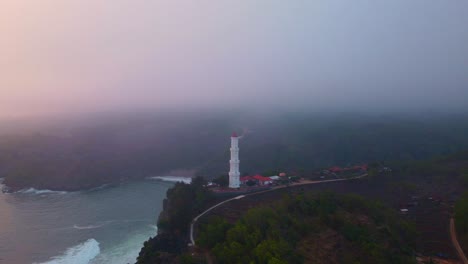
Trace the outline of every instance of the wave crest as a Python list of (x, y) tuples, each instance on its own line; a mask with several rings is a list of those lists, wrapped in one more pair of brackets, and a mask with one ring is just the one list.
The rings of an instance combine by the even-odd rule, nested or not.
[(72, 227), (79, 230), (83, 230), (92, 229), (99, 228), (105, 225), (105, 223), (97, 225), (91, 225), (83, 226), (75, 225)]
[(52, 259), (48, 261), (40, 264), (87, 264), (97, 256), (100, 254), (100, 250), (99, 243), (94, 239), (88, 239), (88, 240), (76, 246), (70, 248), (65, 251), (62, 255), (51, 258)]
[(147, 178), (149, 179), (158, 180), (172, 182), (183, 182), (189, 184), (190, 182), (191, 184), (192, 178), (188, 177), (170, 176), (156, 176), (152, 177)]
[(56, 191), (44, 189), (45, 190), (40, 190), (33, 188), (29, 188), (27, 189), (23, 189), (16, 192), (16, 193), (29, 194), (65, 194), (68, 192), (64, 191)]

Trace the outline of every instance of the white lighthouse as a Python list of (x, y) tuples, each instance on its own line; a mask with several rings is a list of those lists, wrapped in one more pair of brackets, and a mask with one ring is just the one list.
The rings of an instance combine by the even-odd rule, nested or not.
[(231, 146), (230, 150), (231, 154), (230, 164), (229, 179), (229, 187), (232, 188), (239, 188), (240, 184), (240, 181), (239, 176), (240, 178), (239, 165), (240, 161), (239, 160), (239, 148), (238, 146), (239, 138), (235, 132), (234, 132), (231, 137)]

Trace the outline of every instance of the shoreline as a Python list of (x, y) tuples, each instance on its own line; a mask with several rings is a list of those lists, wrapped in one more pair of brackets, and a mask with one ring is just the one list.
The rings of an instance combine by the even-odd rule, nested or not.
[(125, 177), (120, 177), (116, 176), (115, 179), (109, 179), (106, 181), (99, 181), (88, 183), (79, 182), (67, 185), (67, 180), (66, 178), (59, 182), (51, 180), (49, 183), (45, 178), (43, 183), (37, 184), (37, 182), (29, 184), (16, 183), (14, 178), (9, 179), (8, 177), (0, 177), (0, 184), (3, 185), (0, 191), (4, 193), (13, 193), (28, 189), (45, 190), (57, 192), (66, 192), (89, 191), (109, 186), (113, 186), (130, 182), (137, 180), (140, 180), (157, 177), (167, 177), (194, 178), (197, 171), (196, 169), (183, 169), (179, 168), (177, 169), (171, 169), (164, 172)]
[(10, 186), (4, 182), (4, 178), (0, 178), (1, 192), (4, 193), (16, 193), (29, 190), (43, 191), (56, 192), (69, 192), (92, 191), (107, 188), (142, 180), (158, 180), (170, 182), (177, 182), (177, 180), (171, 180), (171, 178), (177, 179), (180, 178), (188, 178), (192, 179), (194, 177), (168, 175), (166, 176), (151, 176), (122, 179), (105, 183), (87, 185), (86, 187), (74, 186), (69, 186), (62, 188), (56, 188), (52, 185), (44, 185), (40, 186), (30, 185), (24, 185)]
[(54, 192), (70, 192), (87, 191), (91, 191), (91, 190), (103, 188), (108, 186), (112, 186), (118, 184), (115, 182), (111, 182), (102, 184), (90, 185), (87, 187), (75, 187), (55, 188), (54, 186), (50, 186), (44, 185), (45, 186), (25, 185), (19, 185), (11, 186), (3, 182), (2, 183), (2, 192), (5, 193), (15, 193), (20, 192), (24, 190), (28, 190), (32, 189), (42, 191), (40, 190), (44, 190)]

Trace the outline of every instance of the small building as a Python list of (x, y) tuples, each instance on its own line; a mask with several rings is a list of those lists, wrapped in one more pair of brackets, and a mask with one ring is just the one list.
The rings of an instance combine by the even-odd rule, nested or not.
[(256, 182), (256, 180), (251, 176), (242, 176), (244, 177), (240, 177), (240, 180), (241, 184), (246, 185), (247, 183), (247, 182), (251, 181)]
[(342, 168), (335, 166), (336, 167), (332, 167), (328, 169), (330, 172), (335, 173), (340, 173), (344, 170)]
[(273, 180), (268, 177), (265, 177), (260, 175), (256, 175), (252, 177), (257, 180), (258, 184), (264, 186), (262, 185), (267, 185), (273, 183)]
[(254, 176), (245, 176), (240, 178), (240, 182), (244, 185), (248, 185), (248, 182), (255, 182), (256, 185), (265, 186), (263, 185), (268, 185), (273, 183), (273, 180), (269, 177), (265, 177), (260, 175), (256, 175)]

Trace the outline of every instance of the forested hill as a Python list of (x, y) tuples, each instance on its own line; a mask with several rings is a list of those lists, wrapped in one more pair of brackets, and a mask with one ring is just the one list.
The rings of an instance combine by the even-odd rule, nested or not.
[[(308, 115), (284, 115), (274, 118), (258, 120), (245, 125), (251, 131), (240, 142), (240, 151), (241, 169), (243, 173), (250, 173), (263, 172), (267, 170), (306, 171), (317, 169), (321, 167), (337, 165), (344, 166), (357, 163), (373, 161), (415, 160), (453, 153), (468, 148), (468, 117), (436, 118), (381, 116)], [(200, 175), (208, 175), (225, 173), (228, 168), (227, 160), (229, 160), (228, 140), (226, 140), (224, 152), (220, 153), (206, 164), (200, 171)]]
[(214, 257), (216, 263), (275, 263), (279, 264), (294, 263), (415, 263), (413, 254), (415, 237), (416, 233), (412, 225), (398, 217), (393, 211), (376, 202), (366, 200), (362, 197), (353, 195), (337, 195), (333, 193), (321, 193), (317, 194), (302, 194), (294, 196), (287, 196), (273, 205), (256, 207), (246, 212), (242, 218), (232, 225), (222, 218), (214, 218), (203, 226), (196, 244), (209, 251)]
[(75, 123), (69, 121), (44, 128), (38, 132), (10, 131), (0, 136), (0, 177), (5, 177), (5, 183), (14, 189), (29, 187), (56, 189), (73, 189), (90, 188), (106, 183), (164, 173), (173, 169), (196, 169), (198, 174), (211, 178), (227, 173), (229, 154), (230, 134), (234, 131), (245, 134), (240, 143), (241, 171), (253, 173), (274, 170), (300, 171), (305, 172), (329, 165), (341, 165), (378, 160), (403, 160), (420, 159), (450, 153), (468, 148), (468, 115), (455, 116), (441, 115), (428, 117), (423, 115), (359, 115), (295, 113), (283, 114), (217, 113), (199, 112), (194, 114), (177, 113), (146, 114), (104, 117)]

